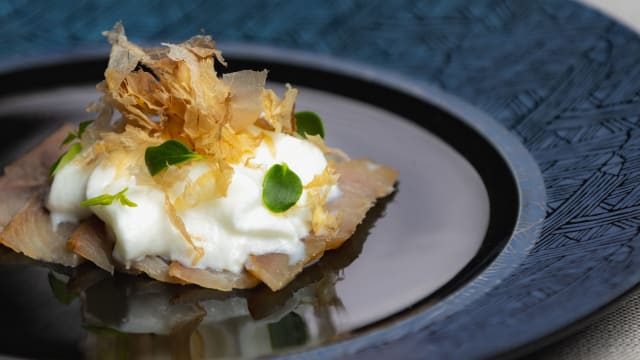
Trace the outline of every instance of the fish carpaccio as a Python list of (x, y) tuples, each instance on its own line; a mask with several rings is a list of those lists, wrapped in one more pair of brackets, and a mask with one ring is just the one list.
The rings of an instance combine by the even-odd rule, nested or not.
[(309, 264), (321, 257), (325, 251), (339, 247), (350, 237), (377, 199), (388, 195), (393, 191), (398, 173), (393, 169), (365, 159), (345, 160), (335, 163), (341, 197), (326, 204), (328, 210), (338, 214), (338, 231), (330, 236), (311, 235), (302, 240), (305, 244), (305, 257), (303, 261), (290, 266), (287, 254), (252, 255), (246, 262), (243, 271), (238, 274), (232, 272), (196, 269), (155, 256), (132, 262), (127, 269), (110, 256), (115, 242), (107, 234), (104, 223), (93, 216), (77, 224), (63, 223), (54, 230), (48, 211), (44, 206), (44, 199), (48, 191), (50, 166), (63, 151), (59, 144), (73, 127), (65, 125), (46, 139), (39, 145), (5, 168), (4, 174), (0, 179), (0, 243), (33, 259), (70, 266), (75, 266), (86, 260), (111, 273), (117, 270), (132, 273), (144, 273), (154, 279), (165, 282), (183, 284), (196, 284), (204, 287), (227, 291), (236, 288), (251, 288), (262, 282), (274, 291), (282, 288)]

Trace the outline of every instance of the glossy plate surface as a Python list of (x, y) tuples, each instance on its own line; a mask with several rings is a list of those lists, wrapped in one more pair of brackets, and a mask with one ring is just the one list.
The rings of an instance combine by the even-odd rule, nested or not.
[[(347, 246), (329, 254), (283, 291), (272, 295), (266, 288), (228, 294), (189, 287), (172, 287), (146, 280), (123, 276), (114, 278), (88, 265), (75, 270), (36, 266), (45, 264), (14, 265), (28, 261), (9, 252), (2, 270), (7, 283), (4, 287), (26, 298), (40, 291), (37, 302), (8, 317), (13, 326), (24, 330), (29, 336), (7, 336), (6, 353), (33, 356), (61, 351), (95, 354), (110, 346), (145, 355), (164, 353), (161, 341), (151, 342), (152, 333), (166, 336), (169, 342), (184, 337), (180, 352), (206, 356), (249, 356), (303, 351), (387, 328), (393, 322), (407, 317), (407, 312), (421, 311), (475, 277), (501, 250), (518, 224), (519, 205), (532, 200), (521, 196), (522, 192), (509, 164), (498, 152), (507, 144), (503, 139), (494, 143), (472, 128), (483, 123), (478, 119), (462, 119), (437, 108), (426, 98), (417, 98), (400, 90), (354, 77), (298, 65), (241, 59), (229, 61), (239, 68), (269, 68), (274, 79), (284, 80), (292, 74), (301, 85), (297, 108), (318, 112), (325, 120), (328, 145), (340, 148), (355, 158), (365, 156), (396, 167), (401, 174), (396, 191), (374, 208)], [(13, 131), (5, 133), (7, 146), (2, 159), (5, 164), (61, 122), (78, 122), (91, 117), (82, 110), (99, 97), (93, 86), (77, 84), (97, 82), (91, 75), (105, 60), (71, 60), (66, 63), (8, 74), (27, 84), (42, 79), (40, 85), (0, 99), (0, 120)], [(359, 99), (355, 94), (372, 93), (373, 86), (385, 97), (393, 97), (393, 106), (381, 106), (371, 98)], [(43, 81), (41, 73), (62, 73), (61, 66), (74, 68), (74, 73), (67, 73), (65, 82)], [(35, 352), (25, 345), (39, 339), (48, 344)], [(321, 80), (334, 79), (332, 87), (312, 88)], [(271, 83), (277, 92), (283, 92), (283, 84)], [(16, 286), (17, 282), (31, 284), (31, 290)], [(55, 326), (37, 326), (48, 318)], [(52, 315), (57, 312), (67, 313), (63, 320)], [(59, 328), (75, 329), (60, 336)], [(291, 53), (280, 58), (290, 60), (298, 55)], [(247, 47), (245, 55), (260, 53)], [(336, 67), (348, 71), (348, 66), (335, 63)], [(517, 166), (522, 166), (526, 158), (520, 158)], [(23, 134), (26, 128), (34, 134)], [(392, 109), (405, 109), (398, 114)], [(498, 127), (487, 120), (486, 125)]]

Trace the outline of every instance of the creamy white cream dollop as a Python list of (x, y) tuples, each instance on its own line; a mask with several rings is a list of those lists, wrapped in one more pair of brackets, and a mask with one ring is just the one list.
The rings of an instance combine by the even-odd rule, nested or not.
[[(68, 221), (77, 221), (94, 213), (107, 224), (116, 240), (113, 255), (118, 260), (125, 263), (148, 256), (160, 256), (166, 259), (178, 261), (191, 267), (240, 272), (249, 256), (270, 253), (284, 253), (289, 255), (290, 264), (304, 259), (304, 243), (300, 240), (310, 234), (312, 210), (307, 204), (307, 190), (303, 190), (302, 196), (295, 206), (284, 213), (277, 214), (268, 210), (262, 203), (262, 184), (265, 173), (272, 165), (284, 163), (299, 176), (304, 186), (326, 169), (327, 161), (322, 151), (310, 142), (284, 134), (265, 132), (271, 141), (262, 141), (250, 159), (233, 166), (234, 173), (225, 197), (202, 202), (194, 207), (176, 212), (195, 244), (204, 250), (204, 256), (195, 264), (191, 264), (196, 252), (173, 224), (165, 208), (165, 193), (156, 187), (141, 183), (135, 177), (104, 162), (89, 166), (76, 159), (59, 170), (53, 182), (47, 204), (55, 222)], [(126, 195), (137, 207), (122, 206), (118, 201), (110, 205), (87, 208), (79, 205), (81, 201), (104, 194), (114, 194), (128, 187)], [(194, 161), (180, 166), (188, 167), (189, 177), (193, 180), (210, 169), (205, 161)], [(333, 185), (329, 193), (330, 199), (340, 195), (337, 186)]]
[(76, 222), (80, 219), (88, 217), (92, 210), (79, 204), (86, 199), (86, 190), (88, 178), (93, 169), (88, 166), (83, 166), (80, 161), (72, 161), (57, 171), (52, 183), (50, 192), (46, 202), (46, 206), (51, 212), (51, 218), (55, 229), (61, 222)]

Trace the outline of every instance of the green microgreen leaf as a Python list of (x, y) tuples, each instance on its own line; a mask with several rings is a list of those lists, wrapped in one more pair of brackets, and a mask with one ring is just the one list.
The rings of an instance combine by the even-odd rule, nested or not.
[(75, 143), (70, 146), (68, 150), (57, 159), (51, 167), (49, 171), (49, 176), (54, 176), (58, 170), (68, 163), (73, 160), (74, 157), (82, 151), (82, 147), (80, 143)]
[(108, 194), (104, 194), (85, 200), (80, 203), (81, 206), (102, 206), (111, 205), (114, 201), (118, 201), (124, 206), (135, 207), (139, 206), (128, 198), (127, 198), (125, 194), (128, 189), (128, 186), (122, 190), (114, 195)]
[(169, 140), (158, 146), (148, 147), (145, 152), (145, 163), (152, 177), (170, 165), (176, 165), (194, 159), (200, 159), (204, 156), (195, 153), (184, 144), (176, 140)]
[(81, 206), (104, 206), (112, 204), (114, 200), (114, 195), (107, 194), (103, 194), (98, 196), (85, 200), (80, 203)]
[(134, 202), (130, 200), (130, 199), (123, 195), (124, 196), (119, 197), (119, 202), (120, 200), (121, 205), (126, 206), (132, 207), (136, 207), (138, 206), (137, 203)]
[(84, 121), (79, 124), (77, 132), (70, 132), (67, 136), (63, 141), (62, 144), (65, 145), (70, 143), (74, 140), (76, 139), (80, 139), (89, 125), (94, 121), (92, 120), (87, 120), (89, 121)]
[(79, 126), (77, 136), (79, 138), (81, 138), (88, 126), (92, 123), (93, 123), (93, 120), (88, 120), (80, 123)]
[(323, 123), (320, 117), (316, 113), (307, 111), (299, 112), (295, 113), (296, 123), (296, 132), (303, 137), (306, 137), (306, 135), (318, 135), (324, 139), (325, 133)]
[(138, 207), (137, 203), (134, 202), (129, 199), (125, 194), (129, 187), (125, 187), (124, 189), (119, 192), (115, 195), (115, 200), (119, 200), (121, 204), (121, 205), (125, 206), (134, 207)]
[(77, 135), (75, 133), (71, 132), (70, 132), (64, 140), (63, 139), (62, 145), (65, 145), (70, 143), (77, 138)]
[(293, 206), (298, 200), (302, 193), (302, 184), (300, 179), (296, 173), (289, 169), (285, 163), (273, 165), (266, 173), (263, 182), (263, 189), (262, 196), (263, 204), (271, 211), (277, 213), (284, 212)]

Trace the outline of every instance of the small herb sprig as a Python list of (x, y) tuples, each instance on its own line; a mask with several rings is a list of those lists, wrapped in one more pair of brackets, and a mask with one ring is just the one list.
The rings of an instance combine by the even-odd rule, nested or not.
[(77, 139), (80, 139), (89, 125), (94, 121), (92, 120), (86, 120), (88, 121), (84, 121), (79, 124), (77, 132), (70, 132), (67, 136), (63, 141), (62, 144), (64, 145), (68, 144)]
[(154, 176), (169, 166), (183, 163), (190, 160), (203, 158), (203, 156), (194, 152), (181, 142), (176, 140), (169, 140), (157, 146), (148, 147), (145, 152), (145, 163), (151, 175)]
[(262, 200), (264, 205), (271, 211), (275, 213), (280, 213), (285, 211), (292, 207), (300, 199), (302, 192), (302, 184), (300, 179), (296, 173), (291, 170), (285, 163), (272, 165), (265, 175), (263, 182)]
[(313, 112), (305, 111), (295, 113), (296, 123), (296, 132), (305, 139), (307, 135), (318, 135), (324, 139), (325, 133), (324, 126), (322, 120), (319, 115)]
[(82, 151), (82, 147), (80, 143), (75, 143), (70, 146), (68, 150), (64, 153), (54, 162), (49, 171), (49, 176), (54, 176), (58, 170), (68, 163), (78, 154)]
[(111, 205), (115, 201), (119, 201), (121, 205), (125, 206), (134, 207), (138, 206), (135, 202), (131, 201), (125, 194), (128, 190), (128, 187), (126, 187), (118, 193), (112, 195), (110, 194), (104, 194), (85, 200), (80, 203), (81, 206), (102, 206)]
[[(54, 176), (58, 170), (68, 163), (72, 161), (74, 157), (82, 151), (82, 147), (81, 144), (76, 142), (71, 145), (68, 150), (59, 157), (52, 165), (49, 170), (49, 175)], [(93, 122), (93, 120), (89, 120), (80, 123), (76, 132), (70, 132), (64, 140), (62, 141), (61, 146), (66, 145), (76, 140), (80, 140), (80, 139), (89, 125)]]

